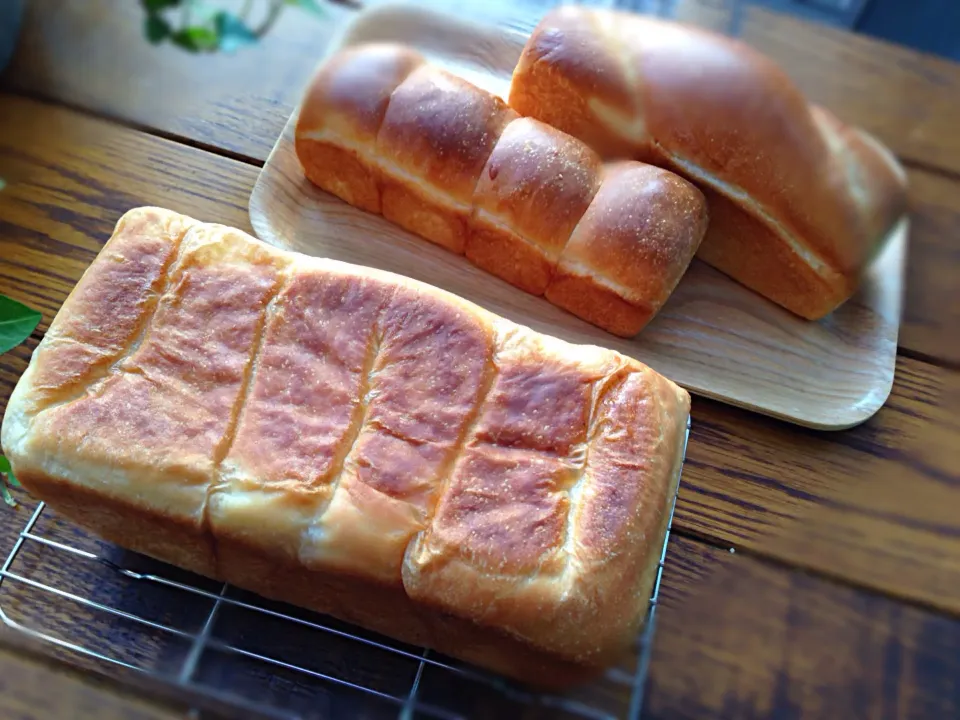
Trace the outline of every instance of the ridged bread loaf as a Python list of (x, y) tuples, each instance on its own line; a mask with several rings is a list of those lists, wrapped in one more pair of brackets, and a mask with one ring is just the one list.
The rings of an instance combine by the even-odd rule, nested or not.
[(703, 193), (674, 173), (636, 161), (605, 166), (597, 154), (579, 140), (533, 118), (521, 118), (499, 98), (461, 78), (426, 62), (418, 52), (398, 44), (369, 44), (344, 49), (323, 62), (305, 92), (295, 128), (295, 150), (308, 180), (355, 206), (373, 212), (430, 241), (466, 258), (482, 269), (618, 336), (635, 336), (653, 318), (676, 287), (702, 240), (708, 217)]
[(573, 345), (517, 325), (437, 288), (384, 272), (278, 250), (232, 229), (156, 208), (130, 210), (55, 317), (9, 401), (2, 425), (2, 446), (24, 488), (63, 514), (124, 547), (266, 596), (320, 611), (406, 642), (423, 645), (536, 685), (555, 687), (588, 679), (629, 651), (645, 617), (679, 477), (690, 398), (684, 390), (639, 362), (599, 347)]

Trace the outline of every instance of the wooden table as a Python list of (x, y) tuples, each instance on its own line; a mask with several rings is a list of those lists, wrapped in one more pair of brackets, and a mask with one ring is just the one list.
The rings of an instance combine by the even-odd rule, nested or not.
[[(915, 52), (755, 10), (743, 20), (743, 39), (778, 60), (812, 98), (873, 132), (897, 152), (909, 171), (912, 222), (908, 277), (895, 385), (887, 405), (866, 424), (842, 433), (815, 433), (695, 397), (689, 450), (667, 562), (646, 710), (647, 717), (960, 717), (960, 475), (957, 470), (960, 300), (960, 67)], [(231, 56), (192, 56), (170, 47), (152, 48), (142, 38), (139, 4), (121, 0), (32, 0), (17, 57), (0, 83), (0, 242), (0, 291), (44, 311), (44, 322), (28, 343), (0, 358), (0, 412), (44, 329), (126, 208), (151, 203), (248, 229), (247, 201), (257, 174), (326, 42), (352, 11), (332, 6), (326, 20), (314, 21), (289, 11), (261, 44)], [(101, 693), (129, 703), (115, 689), (76, 690), (83, 681), (60, 670), (30, 674), (31, 661), (0, 651), (0, 714), (23, 716), (38, 688)], [(707, 26), (723, 22), (715, 3), (681, 3), (682, 17)], [(0, 552), (7, 553), (22, 526), (23, 514), (7, 514), (0, 530)], [(162, 712), (130, 707), (123, 716), (153, 717)]]

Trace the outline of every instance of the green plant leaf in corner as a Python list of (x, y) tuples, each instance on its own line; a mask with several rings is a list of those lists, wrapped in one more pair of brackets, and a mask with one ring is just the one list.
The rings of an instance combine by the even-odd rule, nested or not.
[(156, 14), (151, 14), (146, 17), (144, 31), (148, 41), (152, 44), (157, 44), (171, 35), (172, 30), (169, 22), (162, 17)]
[(141, 0), (141, 4), (146, 11), (150, 13), (157, 13), (165, 9), (179, 6), (181, 4), (181, 0)]
[(219, 37), (217, 33), (209, 28), (201, 26), (193, 26), (176, 31), (171, 37), (172, 42), (178, 46), (191, 52), (207, 52), (217, 50), (219, 43)]
[(8, 459), (4, 456), (0, 454), (0, 474), (5, 474), (8, 478), (9, 483), (16, 487), (20, 487), (20, 485), (13, 474), (12, 467)]
[(4, 353), (17, 346), (29, 337), (42, 319), (42, 314), (4, 295), (0, 295), (0, 353)]
[(9, 490), (9, 486), (21, 487), (14, 475), (9, 460), (0, 454), (0, 493), (5, 503), (11, 507), (17, 507), (17, 502), (13, 497)]
[(246, 25), (242, 19), (228, 12), (222, 11), (217, 13), (214, 19), (216, 31), (219, 36), (219, 46), (222, 51), (229, 53), (234, 52), (243, 46), (255, 44), (258, 39), (256, 34)]

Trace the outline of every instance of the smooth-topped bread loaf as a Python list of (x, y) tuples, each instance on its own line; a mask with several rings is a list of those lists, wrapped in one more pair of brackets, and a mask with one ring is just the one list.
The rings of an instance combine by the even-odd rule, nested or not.
[(398, 225), (468, 259), (477, 266), (612, 333), (626, 337), (637, 334), (661, 308), (690, 264), (707, 227), (706, 203), (701, 191), (672, 172), (633, 161), (628, 169), (605, 167), (596, 153), (579, 140), (535, 119), (521, 118), (499, 98), (461, 78), (428, 63), (414, 50), (393, 44), (372, 44), (345, 49), (322, 64), (306, 91), (296, 124), (295, 148), (306, 177), (321, 188), (362, 209), (379, 213)]
[(905, 174), (889, 152), (865, 133), (844, 128), (833, 118), (809, 104), (785, 73), (766, 57), (736, 40), (681, 24), (624, 12), (568, 6), (548, 12), (530, 36), (513, 75), (508, 101), (513, 110), (552, 125), (586, 142), (604, 158), (640, 160), (670, 169), (694, 183), (707, 195), (711, 222), (697, 255), (733, 278), (802, 317), (817, 320), (841, 305), (857, 289), (865, 266), (906, 208)]
[(411, 643), (420, 644), (538, 685), (554, 686), (585, 679), (630, 650), (646, 612), (679, 476), (690, 398), (682, 388), (634, 360), (600, 347), (573, 345), (502, 319), (445, 291), (392, 274), (275, 249), (232, 229), (153, 207), (129, 211), (58, 313), (14, 391), (2, 423), (2, 447), (23, 487), (52, 507), (122, 546), (271, 597), (312, 608)]

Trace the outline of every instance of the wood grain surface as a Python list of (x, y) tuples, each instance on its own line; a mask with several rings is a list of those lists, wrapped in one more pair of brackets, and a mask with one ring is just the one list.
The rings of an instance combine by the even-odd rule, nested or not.
[(697, 403), (675, 523), (687, 530), (781, 560), (960, 614), (960, 474), (956, 444), (960, 431), (958, 373), (906, 358), (899, 359), (895, 389), (886, 407), (871, 421), (853, 430), (836, 435), (805, 431), (707, 401)]
[(0, 636), (0, 715), (5, 718), (24, 720), (46, 720), (54, 718), (69, 718), (73, 720), (171, 720), (184, 717), (187, 708), (170, 707), (142, 697), (114, 683), (108, 684), (80, 673), (73, 667), (50, 659), (35, 652), (25, 652), (21, 640), (8, 637), (13, 632), (3, 631)]
[(644, 717), (649, 719), (716, 718), (739, 720), (754, 718), (955, 718), (960, 701), (958, 629), (960, 622), (878, 596), (736, 554), (681, 539), (674, 543), (667, 563), (672, 579), (664, 587), (664, 610), (658, 628)]
[[(286, 125), (260, 175), (250, 201), (251, 222), (259, 238), (293, 251), (382, 269), (441, 287), (507, 318), (571, 342), (609, 347), (643, 362), (694, 393), (823, 431), (849, 428), (871, 417), (885, 402), (892, 386), (908, 229), (906, 220), (891, 233), (887, 249), (870, 269), (861, 291), (827, 318), (815, 323), (800, 319), (701, 262), (695, 260), (654, 320), (635, 338), (621, 339), (497, 278), (467, 260), (316, 188), (305, 178), (294, 148), (295, 113)], [(453, 16), (415, 8), (382, 8), (366, 14), (328, 47), (328, 53), (371, 42), (398, 42), (418, 49), (434, 64), (502, 95), (523, 48), (525, 37), (456, 20)]]
[(909, 168), (908, 173), (910, 186), (909, 195), (911, 225), (910, 248), (908, 252), (906, 290), (899, 342), (902, 349), (960, 368), (960, 295), (957, 282), (957, 269), (960, 265), (960, 179)]
[[(960, 716), (960, 535), (959, 416), (960, 396), (957, 271), (960, 212), (957, 87), (960, 67), (877, 42), (751, 10), (741, 29), (747, 41), (779, 59), (812, 97), (877, 134), (911, 164), (911, 236), (896, 382), (887, 404), (877, 415), (853, 430), (825, 435), (700, 398), (694, 401), (693, 427), (664, 581), (644, 718), (947, 718)], [(232, 57), (192, 56), (143, 42), (141, 10), (125, 0), (89, 0), (83, 3), (31, 0), (18, 60), (0, 82), (21, 96), (0, 95), (0, 290), (43, 310), (45, 320), (25, 345), (0, 357), (0, 412), (45, 328), (122, 213), (134, 205), (155, 203), (251, 231), (246, 206), (258, 172), (316, 61), (345, 14), (337, 8), (326, 25), (290, 13), (261, 46)], [(168, 717), (166, 709), (141, 703), (113, 688), (37, 659), (0, 635), (0, 715), (7, 717)], [(106, 623), (62, 599), (45, 607), (6, 580), (0, 590), (0, 606), (59, 633), (118, 650), (126, 658), (177, 665), (184, 645), (114, 620)], [(21, 557), (15, 570), (195, 629), (206, 610), (119, 583), (109, 566), (53, 557), (34, 548)], [(272, 649), (396, 692), (406, 670), (361, 660), (341, 644), (302, 647), (302, 637), (228, 616), (215, 631), (252, 649)], [(435, 668), (422, 676), (424, 696), (442, 707), (470, 708), (480, 717), (564, 717), (552, 707), (528, 714)], [(247, 694), (299, 704), (315, 715), (355, 710), (348, 689), (310, 694), (283, 668), (248, 670)], [(80, 530), (45, 514), (38, 531), (87, 548), (103, 547)], [(7, 554), (23, 524), (30, 501), (17, 512), (6, 510), (0, 526), (0, 553)], [(696, 23), (721, 25), (723, 2), (682, 0)], [(217, 655), (201, 662), (199, 678), (223, 688), (236, 676)], [(64, 109), (64, 104), (120, 120), (126, 128)], [(127, 553), (107, 550), (146, 569)]]
[[(262, 44), (233, 56), (193, 56), (172, 48), (150, 46), (142, 37), (142, 12), (136, 4), (115, 0), (62, 4), (54, 0), (35, 0), (27, 5), (23, 36), (11, 68), (0, 80), (0, 86), (79, 107), (164, 135), (256, 162), (264, 162), (300, 97), (302, 89), (330, 39), (352, 15), (332, 5), (328, 20), (314, 20), (289, 11)], [(960, 169), (953, 130), (960, 122), (956, 88), (960, 87), (960, 67), (866, 38), (850, 36), (752, 8), (745, 15), (742, 31), (746, 40), (779, 61), (811, 95), (848, 121), (868, 127), (898, 152), (929, 167), (910, 169), (911, 231), (903, 318), (898, 341), (901, 348), (935, 360), (960, 364), (960, 338), (954, 330), (960, 320), (960, 300), (947, 301), (952, 280), (948, 260), (956, 262), (960, 229), (960, 177), (937, 171)], [(726, 9), (711, 0), (686, 0), (677, 7), (686, 21), (719, 26)]]
[[(960, 597), (948, 588), (960, 586), (960, 520), (953, 510), (960, 505), (960, 482), (947, 458), (930, 464), (938, 429), (952, 416), (940, 403), (943, 383), (952, 374), (922, 361), (901, 358), (889, 403), (873, 419), (853, 430), (837, 434), (808, 431), (699, 398), (694, 403), (691, 445), (677, 512), (677, 525), (704, 537), (796, 563), (834, 576), (850, 575), (856, 582), (943, 607), (960, 608)], [(153, 203), (250, 231), (245, 207), (257, 175), (256, 167), (23, 98), (0, 96), (6, 112), (0, 118), (0, 172), (9, 182), (0, 196), (0, 291), (39, 308), (45, 317), (35, 339), (0, 358), (0, 413), (38, 338), (126, 208)], [(870, 486), (885, 468), (904, 476), (909, 495), (890, 500)]]

